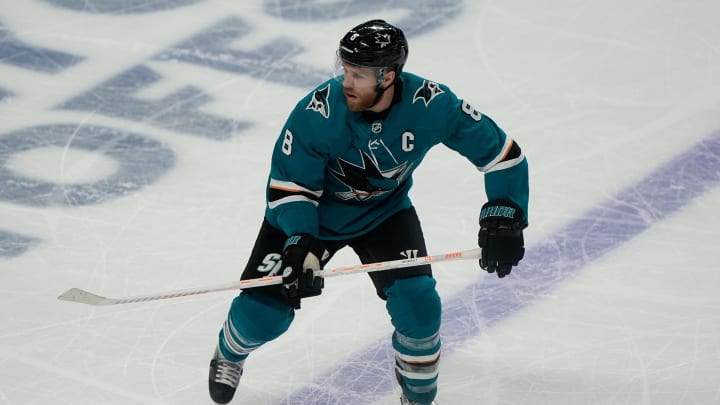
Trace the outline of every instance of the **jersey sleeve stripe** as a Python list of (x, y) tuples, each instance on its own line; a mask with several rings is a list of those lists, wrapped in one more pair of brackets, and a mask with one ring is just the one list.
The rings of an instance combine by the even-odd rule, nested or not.
[(308, 202), (318, 207), (319, 200), (322, 195), (322, 190), (318, 191), (313, 191), (292, 182), (279, 181), (274, 179), (270, 180), (268, 195), (268, 208), (273, 209), (284, 204), (294, 202)]
[(269, 186), (272, 189), (285, 191), (295, 193), (306, 193), (311, 195), (319, 199), (322, 195), (322, 190), (311, 190), (299, 185), (299, 184), (293, 182), (281, 181), (273, 179), (270, 179)]
[(303, 195), (290, 195), (288, 196), (268, 201), (268, 206), (270, 209), (274, 209), (279, 206), (287, 203), (296, 202), (308, 202), (312, 204), (317, 207), (318, 205), (318, 201), (314, 200)]
[(484, 166), (477, 166), (478, 170), (486, 173), (498, 170), (502, 170), (517, 165), (524, 159), (524, 155), (519, 145), (510, 138), (507, 138), (500, 152), (491, 162)]
[(507, 169), (515, 166), (521, 163), (525, 158), (524, 154), (520, 152), (520, 155), (513, 159), (502, 161), (497, 164), (488, 170), (484, 172), (487, 173)]

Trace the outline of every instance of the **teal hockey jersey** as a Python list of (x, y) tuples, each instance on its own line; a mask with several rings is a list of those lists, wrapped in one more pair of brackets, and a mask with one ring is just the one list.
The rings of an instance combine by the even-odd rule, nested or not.
[[(412, 185), (412, 174), (433, 146), (443, 144), (464, 156), (485, 175), (485, 192), (488, 199), (508, 198), (520, 206), (527, 214), (529, 189), (527, 162), (519, 146), (492, 120), (455, 95), (448, 87), (408, 72), (403, 72), (396, 86), (395, 101), (386, 115), (368, 118), (368, 114), (349, 111), (345, 103), (341, 82), (331, 78), (301, 99), (290, 114), (274, 147), (267, 189), (267, 203), (265, 215), (269, 223), (288, 234), (308, 233), (325, 240), (350, 239), (366, 233), (400, 210), (412, 206), (408, 193)], [(482, 203), (478, 201), (478, 212)]]

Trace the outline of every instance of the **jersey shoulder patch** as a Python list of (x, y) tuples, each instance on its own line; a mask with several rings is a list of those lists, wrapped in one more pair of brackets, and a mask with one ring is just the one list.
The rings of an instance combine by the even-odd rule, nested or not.
[(326, 119), (330, 117), (330, 107), (329, 98), (330, 88), (330, 84), (327, 84), (324, 88), (316, 90), (312, 95), (309, 103), (306, 108), (306, 110), (312, 110), (317, 112), (321, 114)]
[(413, 99), (413, 104), (419, 100), (423, 101), (426, 107), (427, 107), (434, 98), (441, 94), (445, 92), (439, 85), (438, 83), (426, 80), (423, 81), (422, 85), (415, 91)]

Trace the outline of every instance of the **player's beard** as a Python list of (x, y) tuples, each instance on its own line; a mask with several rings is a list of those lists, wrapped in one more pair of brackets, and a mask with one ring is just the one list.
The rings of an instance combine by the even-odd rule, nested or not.
[(367, 110), (373, 106), (376, 102), (377, 92), (375, 88), (359, 89), (348, 90), (348, 89), (344, 90), (346, 103), (349, 110), (355, 112), (359, 112)]

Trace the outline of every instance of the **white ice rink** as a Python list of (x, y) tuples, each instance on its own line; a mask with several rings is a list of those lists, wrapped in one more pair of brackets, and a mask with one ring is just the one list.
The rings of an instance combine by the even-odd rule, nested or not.
[[(234, 292), (100, 308), (56, 300), (70, 286), (116, 297), (228, 282), (239, 278), (261, 222), (271, 147), (291, 106), (330, 72), (338, 39), (355, 24), (378, 16), (403, 27), (409, 35), (410, 56), (406, 69), (445, 84), (496, 121), (523, 147), (531, 169), (531, 197), (526, 260), (502, 281), (466, 261), (434, 266), (444, 307), (444, 348), (438, 401), (441, 405), (720, 404), (720, 48), (720, 3), (716, 0), (499, 1), (157, 0), (0, 0), (0, 405), (208, 404), (207, 365)], [(233, 404), (397, 405), (399, 393), (393, 380), (389, 320), (366, 275), (329, 278), (322, 296), (305, 302), (288, 333), (252, 354)], [(459, 155), (439, 145), (415, 174), (414, 198), (432, 254), (475, 247), (478, 210), (485, 200), (481, 174)], [(342, 251), (329, 263), (332, 267), (358, 263), (351, 251)]]

